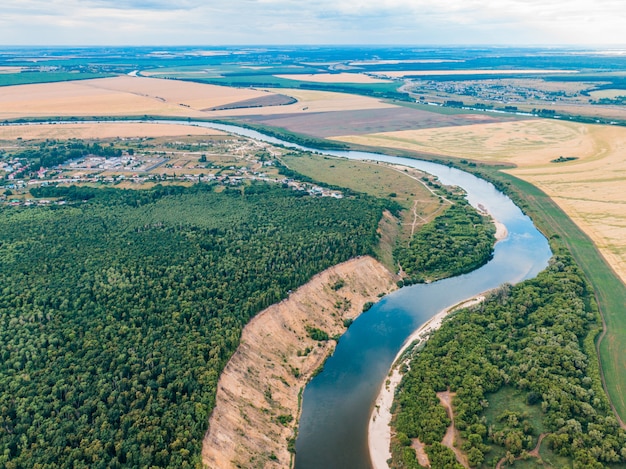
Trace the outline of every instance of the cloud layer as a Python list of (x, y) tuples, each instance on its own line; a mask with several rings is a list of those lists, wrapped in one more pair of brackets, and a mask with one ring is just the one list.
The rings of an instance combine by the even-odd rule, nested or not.
[(112, 45), (275, 44), (592, 44), (625, 45), (626, 41), (623, 25), (626, 21), (626, 11), (621, 0), (406, 0), (234, 0), (225, 1), (178, 0), (4, 0), (0, 5), (0, 45), (81, 45), (104, 44)]

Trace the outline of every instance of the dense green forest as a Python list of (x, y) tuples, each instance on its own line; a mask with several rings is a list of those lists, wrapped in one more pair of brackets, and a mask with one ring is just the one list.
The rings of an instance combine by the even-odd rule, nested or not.
[(512, 287), (504, 286), (485, 302), (473, 309), (459, 312), (446, 322), (413, 357), (396, 395), (393, 424), (398, 433), (392, 444), (393, 468), (420, 468), (409, 438), (418, 438), (426, 444), (433, 468), (458, 467), (452, 452), (440, 444), (450, 421), (435, 392), (454, 391), (455, 424), (462, 438), (461, 447), (467, 454), (471, 467), (494, 467), (502, 457), (511, 462), (519, 456), (526, 457), (537, 444), (540, 433), (545, 436), (538, 454), (551, 461), (551, 467), (595, 468), (623, 466), (626, 461), (626, 435), (613, 415), (601, 384), (594, 340), (600, 329), (598, 312), (593, 292), (580, 271), (568, 254), (560, 251), (552, 260), (550, 266), (535, 278)]
[(171, 186), (142, 191), (82, 188), (65, 189), (43, 188), (36, 195), (48, 197), (62, 196), (71, 202), (63, 206), (0, 209), (0, 466), (8, 468), (31, 467), (50, 468), (187, 467), (199, 464), (201, 442), (214, 401), (217, 379), (225, 363), (238, 345), (241, 329), (258, 311), (278, 301), (319, 271), (357, 255), (369, 254), (377, 240), (376, 230), (383, 208), (380, 200), (358, 195), (341, 199), (304, 197), (289, 189), (262, 184), (228, 189), (203, 184), (188, 188)]
[(397, 247), (394, 251), (394, 256), (397, 260), (408, 277), (405, 284), (453, 276), (472, 271), (489, 261), (492, 256), (494, 241), (495, 227), (489, 218), (481, 215), (463, 198), (456, 197), (453, 205), (432, 221), (419, 228), (407, 245)]

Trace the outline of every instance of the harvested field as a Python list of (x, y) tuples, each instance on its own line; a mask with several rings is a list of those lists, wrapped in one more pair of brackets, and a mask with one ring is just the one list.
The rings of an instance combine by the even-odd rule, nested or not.
[(163, 114), (168, 113), (179, 116), (185, 115), (190, 110), (176, 106), (168, 105), (163, 102), (153, 99), (117, 91), (106, 90), (89, 86), (88, 81), (82, 82), (68, 82), (12, 86), (0, 88), (0, 119), (8, 119), (39, 116), (47, 117), (66, 116), (82, 116), (144, 114)]
[(614, 99), (618, 97), (622, 97), (626, 96), (626, 90), (622, 89), (606, 89), (602, 90), (591, 91), (589, 94), (594, 99), (600, 99), (604, 98), (609, 99)]
[(271, 106), (282, 106), (292, 104), (298, 101), (294, 98), (280, 94), (268, 94), (264, 96), (222, 105), (207, 109), (202, 109), (205, 111), (212, 111), (233, 109), (252, 108)]
[(319, 74), (293, 74), (275, 75), (276, 77), (286, 79), (319, 83), (357, 83), (361, 84), (382, 83), (388, 83), (392, 80), (371, 77), (371, 76), (360, 73), (339, 73), (335, 74), (327, 73), (321, 73)]
[(186, 106), (196, 110), (204, 109), (249, 99), (253, 99), (267, 96), (270, 92), (250, 89), (235, 88), (181, 81), (134, 77), (119, 77), (111, 79), (90, 80), (86, 85), (107, 90), (117, 91), (150, 98), (170, 104)]
[[(340, 137), (336, 140), (368, 145), (398, 148), (490, 162), (506, 162), (518, 165), (510, 173), (535, 185), (545, 192), (590, 236), (622, 280), (626, 282), (626, 193), (623, 188), (626, 181), (626, 129), (620, 127), (580, 124), (550, 120), (528, 120), (522, 121), (448, 128), (385, 133), (370, 135)], [(550, 163), (560, 156), (579, 158), (568, 163)]]
[(25, 140), (64, 139), (95, 139), (145, 137), (163, 137), (197, 135), (225, 135), (221, 131), (189, 125), (162, 124), (150, 123), (95, 123), (91, 124), (79, 123), (65, 123), (63, 124), (50, 124), (15, 126), (0, 126), (0, 140), (13, 140), (20, 138)]
[(517, 70), (511, 69), (502, 70), (490, 69), (469, 69), (465, 70), (461, 69), (447, 70), (417, 70), (383, 71), (375, 71), (369, 72), (374, 75), (398, 78), (409, 76), (445, 76), (462, 75), (509, 75), (534, 74), (538, 75), (553, 74), (564, 74), (579, 73), (576, 71), (568, 70), (534, 69), (521, 69)]
[(203, 109), (250, 99), (256, 99), (270, 95), (268, 91), (241, 89), (178, 81), (123, 76), (123, 77), (45, 84), (15, 86), (0, 88), (0, 119), (42, 116), (48, 117), (61, 116), (137, 115), (163, 115), (200, 117), (204, 116)]
[(474, 124), (456, 127), (436, 128), (380, 133), (369, 135), (337, 137), (336, 140), (376, 146), (414, 150), (425, 152), (493, 162), (510, 162), (527, 166), (542, 165), (559, 156), (578, 156), (579, 152), (592, 151), (593, 143), (588, 137), (587, 126), (552, 120), (528, 119), (506, 122), (498, 122), (483, 124)]
[(35, 117), (151, 115), (182, 117), (226, 117), (265, 114), (266, 115), (394, 108), (398, 107), (373, 98), (340, 93), (309, 90), (280, 90), (287, 100), (290, 96), (298, 102), (292, 104), (261, 108), (255, 107), (210, 111), (202, 111), (235, 103), (239, 106), (244, 102), (254, 102), (265, 99), (275, 99), (273, 91), (226, 87), (206, 84), (151, 78), (123, 76), (112, 78), (29, 85), (8, 86), (0, 88), (0, 120)]
[(468, 125), (476, 123), (483, 124), (519, 120), (513, 116), (494, 116), (486, 114), (468, 114), (448, 115), (405, 107), (392, 107), (394, 108), (345, 111), (338, 111), (330, 113), (314, 113), (262, 115), (250, 116), (246, 120), (272, 126), (280, 127), (298, 133), (303, 133), (319, 137), (333, 137), (341, 135), (358, 135), (374, 133)]
[(20, 73), (24, 68), (25, 67), (13, 66), (0, 66), (0, 74)]
[(281, 93), (297, 99), (297, 103), (285, 106), (265, 108), (261, 111), (257, 108), (205, 112), (205, 117), (224, 117), (264, 115), (327, 112), (380, 109), (396, 109), (399, 107), (385, 102), (378, 99), (374, 98), (343, 93), (297, 89), (280, 89)]

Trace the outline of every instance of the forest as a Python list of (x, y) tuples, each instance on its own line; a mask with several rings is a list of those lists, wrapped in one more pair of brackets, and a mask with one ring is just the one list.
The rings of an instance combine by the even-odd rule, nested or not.
[(394, 256), (407, 276), (403, 284), (409, 284), (459, 275), (473, 270), (483, 265), (491, 259), (493, 250), (495, 229), (494, 225), (489, 218), (480, 214), (463, 198), (456, 196), (454, 200), (454, 204), (447, 208), (445, 212), (418, 229), (407, 245), (399, 245), (394, 251)]
[(213, 404), (219, 374), (238, 344), (242, 327), (260, 310), (282, 299), (317, 272), (355, 256), (370, 254), (377, 239), (376, 229), (385, 202), (359, 194), (341, 199), (300, 196), (290, 189), (258, 183), (231, 189), (203, 184), (188, 188), (169, 186), (140, 191), (110, 189), (45, 187), (34, 191), (36, 196), (65, 197), (67, 205), (23, 208), (0, 206), (0, 449), (0, 466), (8, 468), (33, 467), (47, 468), (192, 467), (199, 464), (201, 442)]
[(519, 458), (528, 460), (534, 447), (539, 446), (539, 456), (549, 461), (551, 467), (597, 468), (622, 467), (626, 460), (626, 432), (619, 427), (602, 387), (594, 341), (601, 328), (593, 291), (568, 253), (558, 249), (548, 268), (534, 278), (513, 286), (503, 286), (479, 306), (458, 312), (437, 330), (420, 350), (415, 351), (396, 396), (393, 421), (397, 434), (392, 443), (393, 468), (419, 468), (415, 451), (411, 447), (411, 439), (417, 438), (425, 445), (432, 467), (460, 468), (452, 451), (440, 443), (451, 422), (437, 396), (436, 392), (449, 391), (457, 394), (453, 401), (455, 425), (461, 436), (459, 447), (466, 453), (470, 467), (495, 467), (500, 460), (511, 464)]

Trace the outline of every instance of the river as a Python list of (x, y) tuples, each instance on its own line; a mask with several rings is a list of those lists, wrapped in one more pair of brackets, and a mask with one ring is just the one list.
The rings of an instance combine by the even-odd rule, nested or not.
[(507, 228), (508, 238), (496, 244), (493, 259), (482, 267), (470, 273), (436, 282), (405, 287), (384, 298), (356, 320), (338, 342), (335, 352), (327, 361), (323, 371), (308, 384), (304, 392), (302, 410), (296, 447), (295, 469), (371, 469), (367, 440), (368, 421), (378, 392), (397, 353), (411, 333), (440, 311), (461, 301), (506, 283), (516, 283), (535, 276), (546, 267), (552, 254), (547, 241), (515, 204), (490, 183), (463, 171), (443, 165), (424, 161), (365, 152), (318, 150), (295, 145), (243, 128), (210, 124), (211, 127), (286, 146), (351, 159), (383, 161), (413, 167), (437, 176), (442, 184), (459, 186), (466, 191), (468, 200), (475, 208), (480, 205)]
[[(437, 176), (442, 184), (459, 186), (466, 191), (468, 200), (475, 208), (481, 205), (496, 219), (507, 227), (508, 238), (496, 244), (493, 259), (482, 267), (470, 273), (436, 282), (405, 287), (387, 296), (358, 318), (338, 342), (335, 352), (327, 361), (323, 371), (308, 384), (303, 395), (302, 412), (296, 444), (295, 469), (371, 469), (367, 440), (368, 421), (379, 389), (386, 377), (395, 356), (411, 333), (440, 311), (461, 301), (506, 283), (515, 283), (533, 277), (546, 267), (551, 254), (547, 240), (513, 202), (489, 183), (463, 171), (439, 164), (366, 152), (319, 150), (289, 143), (251, 130), (230, 125), (196, 122), (192, 124), (213, 128), (292, 148), (352, 159), (381, 161), (413, 167)], [(163, 122), (190, 125), (187, 121), (168, 121)]]

